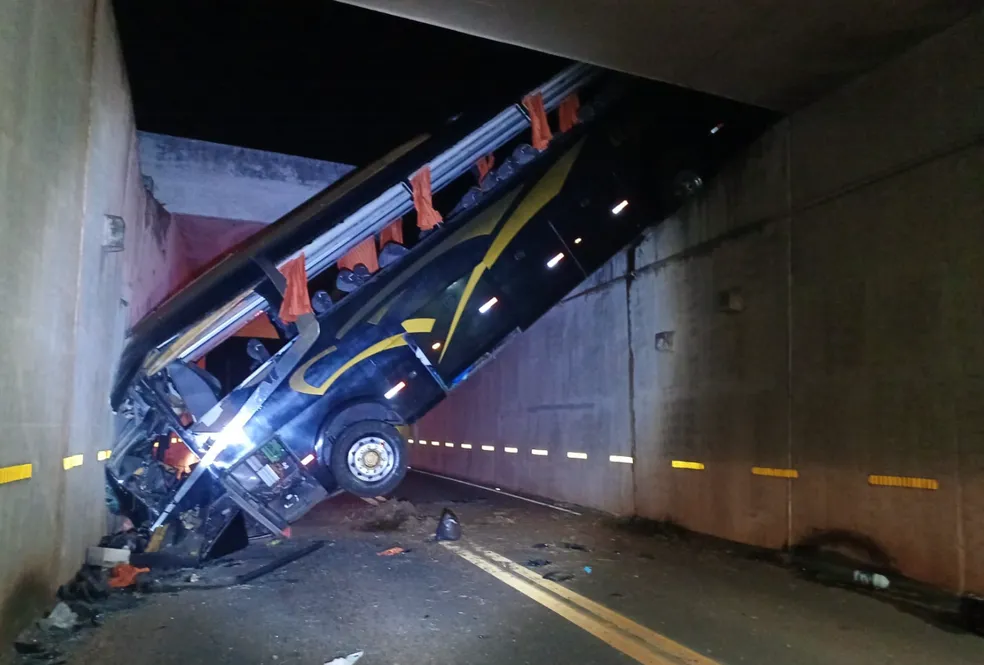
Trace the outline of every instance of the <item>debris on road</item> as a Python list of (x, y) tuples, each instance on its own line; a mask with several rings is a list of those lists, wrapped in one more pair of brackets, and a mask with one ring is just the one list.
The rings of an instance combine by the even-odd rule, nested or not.
[(86, 565), (99, 566), (109, 568), (121, 563), (129, 563), (131, 552), (130, 548), (115, 548), (95, 546), (87, 547), (86, 560)]
[(108, 582), (109, 586), (113, 588), (126, 588), (135, 584), (140, 574), (150, 572), (150, 568), (138, 568), (127, 563), (115, 565)]
[(546, 566), (551, 564), (551, 561), (544, 559), (531, 559), (526, 562), (526, 567), (541, 567)]
[(403, 500), (391, 500), (379, 504), (372, 509), (361, 525), (361, 529), (365, 531), (395, 531), (399, 529), (412, 517), (417, 517), (417, 509), (411, 502)]
[(65, 602), (60, 601), (52, 610), (47, 617), (38, 621), (38, 625), (42, 630), (49, 631), (55, 629), (68, 631), (73, 629), (78, 623), (78, 616)]
[(439, 541), (445, 540), (450, 541), (456, 541), (460, 539), (461, 535), (461, 527), (457, 517), (454, 512), (449, 509), (445, 508), (442, 513), (439, 521), (436, 533), (436, 539)]
[(574, 575), (572, 574), (560, 571), (552, 571), (543, 575), (543, 578), (551, 581), (558, 582), (562, 582), (570, 580), (574, 578)]
[(586, 574), (592, 574), (593, 570), (591, 566), (584, 566), (583, 570), (584, 570)]
[(408, 551), (401, 547), (392, 547), (382, 551), (377, 552), (377, 556), (389, 557), (404, 553)]
[(345, 657), (339, 657), (325, 663), (325, 665), (354, 665), (364, 654), (363, 650), (351, 654)]

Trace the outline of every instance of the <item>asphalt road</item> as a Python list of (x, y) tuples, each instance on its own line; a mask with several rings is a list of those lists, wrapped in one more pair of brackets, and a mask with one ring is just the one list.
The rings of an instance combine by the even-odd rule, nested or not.
[[(318, 665), (355, 651), (366, 651), (360, 665), (409, 665), (466, 663), (470, 665), (680, 663), (695, 665), (751, 663), (941, 665), (980, 665), (984, 660), (984, 640), (973, 635), (949, 632), (869, 596), (801, 580), (785, 568), (697, 545), (672, 534), (630, 534), (601, 516), (570, 514), (413, 473), (392, 499), (376, 506), (345, 495), (325, 503), (295, 527), (295, 542), (257, 543), (244, 556), (244, 568), (314, 539), (326, 539), (326, 547), (250, 584), (212, 591), (192, 590), (146, 596), (137, 608), (110, 615), (104, 625), (83, 637), (69, 653), (69, 665), (206, 664)], [(445, 506), (455, 511), (464, 527), (463, 552), (489, 564), (486, 569), (428, 538)], [(547, 572), (570, 577), (557, 587), (534, 582)], [(377, 555), (394, 545), (409, 551), (393, 556)], [(495, 558), (508, 557), (525, 576)], [(415, 514), (400, 518), (409, 507), (399, 499), (413, 503)]]

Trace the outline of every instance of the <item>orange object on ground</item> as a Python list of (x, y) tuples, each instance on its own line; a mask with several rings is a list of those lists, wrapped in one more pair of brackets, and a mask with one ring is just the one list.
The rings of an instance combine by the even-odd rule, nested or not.
[(531, 142), (533, 147), (538, 150), (544, 150), (548, 146), (552, 136), (545, 110), (542, 94), (538, 92), (524, 98), (522, 102), (530, 116), (532, 132), (532, 138)]
[(286, 279), (287, 283), (282, 304), (279, 313), (280, 318), (286, 323), (295, 322), (302, 314), (314, 314), (308, 291), (304, 254), (302, 253), (297, 257), (287, 262), (280, 270)]
[(379, 246), (384, 247), (387, 243), (392, 242), (402, 245), (403, 243), (403, 221), (401, 216), (389, 224), (380, 234)]
[(354, 247), (339, 260), (337, 264), (339, 269), (346, 269), (353, 270), (356, 265), (361, 263), (365, 266), (371, 274), (379, 270), (377, 250), (374, 237), (370, 236), (362, 241)]
[(439, 212), (434, 209), (432, 202), (431, 173), (429, 166), (425, 166), (411, 177), (413, 202), (416, 210), (418, 228), (425, 231), (433, 228), (444, 220)]
[(112, 568), (111, 575), (108, 581), (109, 586), (113, 588), (126, 588), (135, 584), (137, 576), (143, 573), (151, 572), (149, 568), (139, 568), (127, 563), (121, 563)]
[(490, 154), (481, 158), (475, 163), (478, 171), (478, 181), (480, 185), (484, 179), (491, 170), (495, 163), (494, 154)]
[(579, 99), (576, 93), (573, 93), (562, 101), (558, 109), (559, 121), (559, 128), (561, 132), (566, 132), (575, 126), (579, 121), (577, 117), (577, 113), (579, 109)]
[(378, 551), (377, 556), (383, 556), (385, 557), (397, 555), (405, 552), (404, 548), (400, 547), (393, 547), (379, 552)]

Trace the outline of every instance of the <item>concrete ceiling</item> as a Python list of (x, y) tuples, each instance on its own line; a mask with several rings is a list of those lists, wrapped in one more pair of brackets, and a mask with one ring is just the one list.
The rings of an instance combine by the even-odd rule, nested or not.
[(980, 0), (449, 0), (341, 0), (354, 5), (616, 69), (782, 111), (792, 111), (980, 8)]

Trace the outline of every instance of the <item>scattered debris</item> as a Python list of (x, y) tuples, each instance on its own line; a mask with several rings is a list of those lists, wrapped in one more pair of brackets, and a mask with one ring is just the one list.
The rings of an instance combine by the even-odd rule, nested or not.
[(461, 527), (457, 517), (450, 509), (445, 508), (442, 513), (439, 521), (436, 533), (436, 539), (439, 541), (443, 540), (454, 541), (459, 540), (461, 536)]
[(55, 629), (68, 631), (73, 629), (78, 623), (78, 616), (64, 601), (60, 601), (53, 609), (48, 616), (38, 622), (39, 627), (46, 632)]
[(563, 542), (559, 545), (564, 548), (570, 550), (589, 552), (587, 547), (583, 545), (577, 543), (569, 542)]
[(126, 549), (132, 552), (141, 552), (145, 551), (149, 540), (145, 533), (133, 528), (117, 532), (103, 537), (99, 542), (99, 547), (114, 549)]
[(583, 570), (584, 570), (586, 574), (592, 574), (593, 570), (591, 566), (584, 566)]
[(551, 564), (551, 561), (544, 559), (531, 559), (526, 562), (526, 566), (531, 567), (541, 567), (546, 566)]
[(552, 581), (557, 582), (561, 582), (570, 580), (574, 578), (574, 575), (572, 574), (560, 571), (552, 571), (543, 575), (543, 578)]
[(130, 560), (131, 550), (127, 548), (113, 548), (96, 546), (87, 548), (86, 559), (86, 565), (98, 566), (110, 568), (121, 563), (129, 563)]
[(377, 553), (377, 556), (389, 557), (404, 553), (408, 551), (401, 547), (392, 547)]
[(59, 599), (69, 601), (95, 602), (107, 598), (110, 593), (110, 588), (107, 582), (105, 569), (99, 567), (83, 566), (72, 580), (59, 588), (57, 594)]
[(351, 654), (345, 657), (339, 657), (325, 663), (325, 665), (354, 665), (364, 654), (363, 650)]
[(369, 531), (394, 531), (399, 529), (412, 517), (416, 517), (417, 513), (416, 507), (410, 501), (400, 500), (390, 500), (373, 507), (368, 516), (361, 525), (362, 530)]
[(135, 584), (138, 576), (143, 573), (151, 572), (149, 568), (138, 568), (125, 562), (124, 564), (119, 564), (113, 567), (111, 576), (108, 581), (109, 586), (113, 588), (126, 588)]

